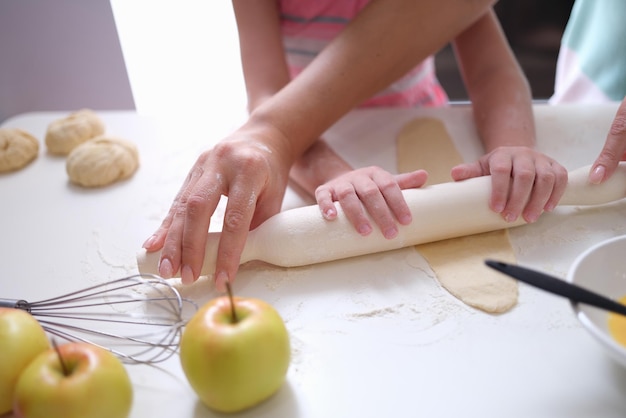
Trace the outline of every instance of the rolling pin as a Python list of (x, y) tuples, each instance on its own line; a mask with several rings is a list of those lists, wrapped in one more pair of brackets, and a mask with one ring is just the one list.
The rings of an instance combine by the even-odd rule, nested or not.
[[(457, 182), (444, 183), (422, 188), (402, 190), (414, 220), (408, 225), (399, 225), (399, 233), (394, 239), (387, 239), (377, 230), (366, 236), (359, 235), (338, 206), (338, 217), (331, 222), (323, 218), (317, 205), (312, 205), (280, 212), (267, 220), (249, 233), (241, 258), (241, 263), (253, 260), (260, 260), (274, 265), (286, 267), (301, 266), (406, 247), (446, 239), (519, 226), (526, 222), (520, 217), (516, 222), (508, 223), (498, 214), (489, 209), (488, 202), (491, 191), (491, 176), (484, 176)], [(622, 162), (609, 180), (599, 185), (590, 185), (587, 180), (590, 166), (583, 167), (569, 173), (567, 188), (558, 205), (595, 205), (607, 203), (626, 197), (626, 162)], [(202, 275), (212, 275), (215, 269), (218, 243), (221, 233), (211, 232), (208, 237)], [(142, 249), (137, 255), (138, 267), (141, 273), (158, 274), (160, 251), (149, 253)]]

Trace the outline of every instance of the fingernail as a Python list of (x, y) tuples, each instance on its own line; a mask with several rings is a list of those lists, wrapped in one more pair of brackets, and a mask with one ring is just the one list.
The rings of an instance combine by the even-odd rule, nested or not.
[(597, 165), (592, 171), (589, 176), (589, 182), (592, 184), (600, 184), (604, 178), (606, 173), (606, 168), (601, 165)]
[(188, 285), (193, 283), (195, 281), (195, 277), (193, 273), (193, 271), (191, 267), (187, 265), (184, 265), (181, 270), (181, 280), (184, 285)]
[(526, 222), (529, 223), (533, 223), (537, 221), (539, 217), (539, 215), (537, 214), (529, 214), (525, 219)]
[(358, 228), (358, 232), (362, 235), (368, 235), (370, 234), (372, 230), (369, 224), (361, 224)]
[(504, 216), (505, 221), (510, 223), (515, 221), (517, 218), (514, 214), (510, 213), (506, 213)]
[(392, 228), (388, 228), (384, 233), (385, 238), (390, 239), (394, 238), (397, 236), (398, 232), (397, 228), (393, 227)]
[(410, 224), (412, 220), (412, 216), (410, 214), (406, 214), (408, 215), (401, 216), (399, 220), (400, 223), (404, 225), (406, 225)]
[(329, 208), (323, 214), (324, 218), (329, 220), (335, 218), (337, 213), (336, 214), (336, 210)]
[(226, 283), (230, 281), (226, 272), (220, 271), (216, 276), (215, 281), (216, 289), (220, 292), (224, 292), (227, 290), (226, 287)]
[(173, 275), (173, 268), (171, 263), (170, 260), (165, 258), (166, 259), (162, 259), (159, 265), (159, 275), (163, 278), (168, 279), (172, 277)]
[(152, 246), (156, 239), (156, 235), (153, 235), (147, 239), (144, 243), (142, 247), (146, 249)]
[(503, 204), (493, 205), (493, 211), (497, 213), (502, 213), (503, 209), (504, 211), (505, 205)]

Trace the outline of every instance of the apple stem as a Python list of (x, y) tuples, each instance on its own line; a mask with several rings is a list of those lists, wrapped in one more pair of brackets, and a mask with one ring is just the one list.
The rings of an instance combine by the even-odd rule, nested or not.
[(65, 362), (62, 355), (61, 354), (59, 347), (56, 341), (57, 340), (53, 338), (51, 341), (53, 347), (58, 357), (61, 367), (64, 376), (69, 376), (70, 373), (66, 363)]
[(226, 287), (228, 296), (230, 301), (231, 313), (233, 323), (237, 323), (238, 319), (236, 313), (234, 301), (233, 296), (232, 289), (229, 282), (227, 280), (226, 282)]

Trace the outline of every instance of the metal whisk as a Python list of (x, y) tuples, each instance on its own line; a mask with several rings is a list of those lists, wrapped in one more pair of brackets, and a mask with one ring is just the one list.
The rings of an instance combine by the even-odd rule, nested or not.
[(117, 355), (125, 364), (152, 364), (165, 361), (177, 352), (182, 331), (186, 321), (183, 317), (183, 310), (188, 305), (194, 313), (197, 307), (194, 302), (181, 297), (177, 289), (165, 280), (157, 276), (146, 274), (138, 274), (96, 285), (60, 296), (35, 302), (0, 298), (0, 306), (20, 309), (31, 313), (51, 336), (55, 336), (67, 341), (86, 342), (106, 349)]

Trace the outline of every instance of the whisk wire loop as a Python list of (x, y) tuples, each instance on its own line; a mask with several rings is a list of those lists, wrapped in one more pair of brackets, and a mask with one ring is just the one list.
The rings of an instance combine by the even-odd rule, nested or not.
[(183, 328), (187, 322), (183, 315), (186, 307), (190, 307), (194, 313), (197, 307), (194, 302), (181, 296), (177, 289), (161, 277), (149, 274), (137, 274), (102, 283), (62, 295), (34, 302), (24, 300), (0, 299), (0, 306), (7, 306), (24, 310), (32, 314), (49, 334), (67, 341), (86, 342), (109, 350), (127, 364), (152, 364), (165, 361), (177, 352)]

